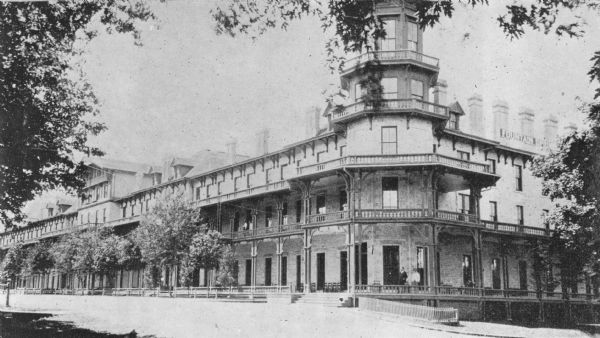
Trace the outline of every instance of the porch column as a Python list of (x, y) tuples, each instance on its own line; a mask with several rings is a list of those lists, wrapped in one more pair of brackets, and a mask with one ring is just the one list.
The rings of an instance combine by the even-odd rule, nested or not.
[(277, 284), (280, 288), (281, 286), (282, 266), (281, 258), (283, 253), (282, 248), (282, 240), (279, 236), (279, 238), (277, 238), (276, 248), (277, 262)]
[(475, 272), (474, 280), (476, 287), (480, 288), (484, 288), (483, 275), (483, 267), (481, 249), (482, 236), (479, 229), (474, 229), (473, 236), (473, 245), (474, 267), (474, 274)]
[(251, 252), (251, 258), (252, 262), (251, 267), (251, 287), (255, 288), (256, 284), (256, 272), (257, 252), (257, 245), (255, 241), (252, 241)]
[(257, 221), (258, 214), (258, 210), (254, 209), (251, 212), (252, 221), (252, 225), (251, 228), (253, 233), (255, 232), (258, 226)]
[(355, 224), (351, 223), (348, 225), (347, 248), (347, 253), (348, 257), (347, 262), (347, 274), (348, 288), (348, 292), (353, 293), (355, 292), (355, 259), (355, 245), (354, 232)]
[(310, 239), (311, 234), (309, 229), (305, 229), (304, 232), (304, 273), (305, 271), (304, 278), (304, 293), (311, 293), (311, 237)]
[(432, 238), (432, 243), (429, 250), (430, 254), (429, 262), (430, 268), (430, 275), (429, 279), (430, 281), (430, 286), (435, 287), (439, 286), (438, 266), (438, 262), (437, 258), (438, 254), (438, 228), (436, 224), (431, 224)]
[(281, 200), (277, 200), (276, 203), (277, 221), (278, 230), (281, 231), (281, 228), (283, 224), (283, 203), (285, 203)]

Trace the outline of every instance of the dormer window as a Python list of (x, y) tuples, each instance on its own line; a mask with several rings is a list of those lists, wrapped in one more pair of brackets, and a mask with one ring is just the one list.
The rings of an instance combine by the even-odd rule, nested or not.
[(459, 119), (458, 114), (454, 113), (451, 112), (449, 115), (448, 128), (451, 129), (458, 130), (459, 128)]

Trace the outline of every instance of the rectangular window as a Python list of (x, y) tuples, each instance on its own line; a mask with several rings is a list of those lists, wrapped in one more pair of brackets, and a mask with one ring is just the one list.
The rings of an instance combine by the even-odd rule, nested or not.
[(457, 150), (458, 156), (461, 160), (470, 161), (470, 153), (468, 152), (462, 151), (458, 151)]
[(95, 213), (94, 223), (97, 223), (95, 224), (99, 223), (99, 210), (96, 210)]
[(233, 231), (236, 232), (239, 230), (240, 218), (240, 214), (237, 210), (234, 214), (233, 223)]
[(122, 217), (125, 218), (126, 216), (126, 205), (123, 205), (122, 208)]
[(266, 169), (265, 174), (266, 179), (266, 183), (270, 183), (272, 180), (272, 168), (268, 168), (270, 169)]
[(515, 165), (515, 169), (516, 187), (516, 191), (522, 191), (522, 167), (519, 165)]
[(265, 286), (269, 286), (272, 284), (272, 280), (271, 276), (272, 272), (272, 260), (270, 257), (266, 257), (268, 258), (265, 258), (265, 270), (264, 268), (265, 278), (264, 284)]
[(493, 289), (500, 289), (501, 287), (500, 266), (500, 261), (497, 257), (492, 260), (491, 272), (492, 270), (492, 285)]
[(523, 290), (527, 290), (528, 288), (527, 267), (527, 262), (525, 261), (519, 261), (519, 266), (518, 264), (519, 272), (519, 281), (520, 289)]
[(458, 115), (454, 113), (450, 113), (449, 115), (448, 128), (451, 129), (457, 130), (459, 129), (458, 124)]
[(489, 172), (493, 174), (497, 173), (496, 172), (496, 160), (492, 159), (487, 159), (487, 162), (489, 166)]
[(397, 129), (394, 125), (394, 127), (381, 127), (381, 148), (382, 154), (397, 154)]
[(103, 209), (103, 223), (107, 222), (106, 221), (106, 209)]
[(222, 186), (224, 182), (222, 181), (218, 182), (217, 183), (217, 193), (218, 195), (222, 194)]
[(319, 163), (323, 160), (323, 156), (325, 152), (326, 151), (322, 151), (315, 154), (317, 155), (316, 157), (317, 163)]
[(287, 286), (287, 256), (282, 256), (281, 259), (281, 285), (283, 286)]
[(345, 156), (346, 152), (345, 153), (346, 148), (345, 144), (344, 146), (340, 146), (339, 149), (340, 157), (341, 157)]
[(265, 227), (271, 227), (272, 225), (272, 221), (273, 211), (272, 206), (266, 206), (265, 211)]
[(424, 86), (422, 81), (411, 79), (411, 97), (415, 99), (422, 100), (424, 99)]
[(283, 225), (287, 225), (288, 223), (288, 203), (286, 200), (282, 205), (282, 219)]
[(250, 286), (251, 285), (252, 267), (252, 261), (251, 259), (247, 259), (245, 263), (245, 284), (246, 286)]
[(387, 20), (382, 20), (384, 24), (385, 36), (381, 41), (381, 51), (392, 51), (396, 50), (396, 20), (389, 19)]
[(416, 22), (412, 21), (408, 21), (407, 24), (408, 33), (408, 37), (407, 41), (408, 45), (407, 48), (410, 50), (414, 51), (418, 51), (418, 25)]
[(252, 214), (251, 210), (246, 210), (246, 214), (244, 226), (244, 230), (248, 230), (253, 228), (253, 225)]
[(234, 180), (234, 191), (238, 191), (240, 188), (241, 177), (235, 177)]
[(493, 201), (491, 201), (489, 202), (490, 212), (490, 220), (494, 222), (496, 222), (498, 221), (497, 210), (497, 202)]
[(348, 209), (347, 198), (347, 194), (346, 190), (340, 190), (339, 205), (339, 210), (342, 211), (347, 211)]
[(301, 280), (301, 266), (302, 268), (301, 259), (301, 255), (297, 255), (296, 258), (296, 290), (299, 291), (303, 291)]
[(282, 164), (280, 167), (280, 180), (284, 180), (285, 178), (285, 172), (288, 165), (286, 164)]
[(547, 230), (550, 230), (550, 225), (547, 221), (549, 214), (549, 210), (547, 209), (543, 209), (542, 212), (541, 219), (542, 217), (542, 222)]
[(382, 98), (386, 100), (393, 100), (398, 98), (398, 82), (397, 78), (393, 77), (389, 78), (384, 78), (381, 80), (382, 90)]
[(362, 83), (356, 83), (355, 86), (355, 101), (361, 101), (365, 93), (361, 84)]
[(104, 198), (107, 198), (108, 196), (108, 184), (104, 184), (103, 188), (104, 192)]
[(382, 205), (384, 209), (398, 209), (398, 177), (382, 177), (382, 184), (383, 198)]
[(517, 221), (518, 225), (524, 225), (524, 215), (523, 206), (519, 205), (516, 206), (517, 212)]
[(195, 192), (195, 198), (196, 200), (200, 200), (201, 193), (201, 189), (200, 187), (196, 187)]
[(316, 200), (317, 214), (325, 214), (326, 212), (326, 196), (324, 195), (317, 195)]
[(149, 205), (150, 199), (146, 200), (146, 210), (144, 211), (149, 212)]
[(459, 194), (460, 200), (460, 213), (467, 214), (469, 214), (470, 210), (470, 196), (466, 194)]
[(427, 283), (427, 248), (425, 247), (417, 247), (417, 264), (418, 280), (413, 280), (414, 283), (420, 285), (426, 285)]
[(401, 283), (400, 279), (399, 258), (399, 246), (383, 246), (383, 275), (384, 273), (383, 282), (384, 285), (400, 285)]
[(211, 184), (207, 184), (206, 187), (206, 194), (207, 198), (211, 196), (211, 189), (212, 185)]
[(297, 200), (295, 204), (295, 213), (296, 223), (300, 223), (301, 222), (302, 208), (302, 202), (301, 200)]
[(462, 265), (463, 273), (463, 286), (468, 287), (472, 287), (474, 286), (473, 279), (473, 270), (471, 256), (469, 255), (463, 255), (463, 261)]
[(252, 173), (247, 175), (247, 188), (251, 188), (253, 186), (254, 174), (255, 173)]

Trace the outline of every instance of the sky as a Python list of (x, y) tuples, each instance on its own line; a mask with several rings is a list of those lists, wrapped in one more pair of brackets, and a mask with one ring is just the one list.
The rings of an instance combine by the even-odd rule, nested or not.
[[(209, 10), (215, 6), (215, 1), (188, 1), (179, 0), (152, 3), (160, 22), (142, 25), (142, 47), (135, 46), (130, 36), (102, 34), (89, 44), (84, 66), (101, 104), (101, 116), (109, 129), (92, 141), (106, 151), (107, 157), (157, 164), (170, 155), (187, 156), (201, 149), (224, 150), (227, 139), (236, 138), (240, 152), (253, 156), (255, 134), (262, 128), (271, 128), (271, 149), (303, 139), (304, 113), (312, 106), (325, 106), (323, 91), (339, 84), (339, 75), (330, 73), (325, 62), (324, 44), (328, 35), (322, 31), (317, 20), (311, 17), (293, 23), (287, 31), (272, 30), (255, 41), (245, 37), (216, 36)], [(456, 99), (466, 108), (467, 99), (475, 92), (484, 96), (484, 112), (490, 113), (494, 99), (503, 99), (509, 103), (511, 115), (516, 116), (520, 107), (529, 107), (535, 110), (538, 122), (551, 113), (558, 115), (562, 127), (568, 119), (578, 119), (575, 109), (577, 96), (590, 100), (593, 91), (586, 74), (591, 64), (589, 60), (595, 50), (600, 50), (600, 40), (592, 38), (600, 36), (600, 21), (596, 18), (588, 22), (586, 38), (577, 39), (561, 38), (530, 31), (520, 40), (512, 41), (504, 36), (495, 19), (503, 9), (501, 4), (494, 2), (489, 7), (467, 8), (458, 5), (452, 20), (444, 19), (435, 28), (426, 30), (424, 38), (424, 53), (440, 58), (440, 78), (448, 81), (448, 100)]]
[[(210, 12), (217, 1), (168, 0), (164, 2), (151, 2), (159, 22), (141, 24), (143, 47), (136, 46), (128, 35), (102, 33), (87, 46), (83, 67), (101, 103), (101, 118), (109, 129), (91, 141), (106, 151), (106, 157), (152, 164), (160, 163), (169, 156), (188, 156), (201, 149), (224, 150), (228, 139), (237, 139), (239, 153), (255, 155), (255, 135), (262, 127), (271, 129), (270, 150), (301, 140), (304, 136), (304, 113), (313, 106), (325, 107), (324, 91), (339, 85), (339, 77), (328, 70), (325, 58), (324, 45), (330, 33), (323, 32), (318, 21), (310, 17), (291, 24), (287, 31), (272, 30), (254, 41), (245, 37), (216, 36)], [(490, 124), (491, 105), (497, 98), (509, 102), (510, 116), (516, 119), (520, 107), (531, 107), (536, 113), (536, 127), (540, 129), (542, 120), (550, 114), (558, 115), (560, 129), (570, 121), (581, 123), (581, 115), (576, 113), (577, 97), (591, 101), (593, 90), (586, 74), (591, 65), (590, 59), (594, 51), (600, 50), (600, 15), (579, 12), (587, 21), (585, 38), (564, 38), (528, 31), (523, 38), (513, 41), (505, 37), (495, 20), (503, 9), (503, 2), (496, 1), (474, 9), (458, 5), (452, 19), (444, 19), (435, 27), (424, 32), (424, 53), (440, 59), (440, 78), (448, 82), (448, 100), (457, 100), (466, 108), (468, 98), (475, 93), (483, 95), (486, 126)]]

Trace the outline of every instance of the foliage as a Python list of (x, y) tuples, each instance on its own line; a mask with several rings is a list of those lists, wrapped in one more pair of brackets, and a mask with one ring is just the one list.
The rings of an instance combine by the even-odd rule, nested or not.
[(26, 256), (27, 256), (27, 251), (21, 242), (15, 244), (8, 249), (0, 266), (0, 270), (2, 274), (2, 279), (10, 278), (14, 281), (20, 276)]
[(40, 241), (26, 248), (27, 253), (23, 264), (22, 271), (22, 275), (29, 275), (33, 274), (44, 273), (53, 268), (54, 264), (53, 259), (51, 253), (52, 242), (46, 241)]
[(77, 56), (83, 52), (86, 45), (97, 33), (94, 28), (102, 25), (108, 32), (131, 33), (139, 43), (139, 34), (135, 23), (155, 18), (144, 1), (123, 0), (65, 1), (44, 2), (0, 2), (0, 118), (0, 192), (0, 219), (8, 226), (22, 219), (21, 208), (25, 202), (32, 199), (37, 192), (59, 186), (72, 189), (82, 187), (83, 163), (75, 164), (72, 156), (79, 152), (100, 156), (101, 150), (87, 145), (88, 135), (95, 135), (105, 129), (104, 125), (94, 120), (98, 112), (98, 102), (77, 61)]
[(223, 247), (219, 267), (217, 274), (216, 281), (217, 285), (225, 287), (232, 286), (236, 286), (238, 283), (238, 262), (236, 258), (235, 253), (230, 245)]
[(121, 237), (113, 233), (112, 229), (108, 228), (92, 228), (81, 231), (71, 233), (62, 237), (51, 249), (51, 254), (55, 262), (55, 267), (60, 271), (64, 273), (76, 272), (87, 273), (92, 273), (112, 276), (118, 270), (126, 266), (132, 260), (131, 253), (131, 243), (127, 238)]
[[(313, 16), (318, 18), (324, 31), (333, 29), (335, 33), (325, 44), (331, 71), (343, 68), (344, 57), (336, 55), (336, 50), (341, 48), (344, 53), (369, 51), (374, 48), (373, 42), (386, 35), (384, 24), (375, 14), (374, 6), (378, 1), (334, 0), (268, 0), (264, 1), (252, 0), (229, 0), (216, 6), (211, 12), (216, 24), (216, 33), (227, 34), (231, 36), (246, 35), (256, 38), (268, 30), (276, 28), (286, 29), (292, 21), (299, 20), (306, 16)], [(561, 0), (536, 0), (532, 1), (518, 1), (506, 6), (506, 12), (496, 18), (500, 28), (511, 38), (519, 38), (525, 33), (526, 29), (541, 30), (546, 33), (553, 32), (558, 35), (579, 36), (583, 34), (583, 19), (577, 16), (570, 23), (559, 23), (557, 19), (559, 13), (576, 8), (582, 8), (598, 11), (600, 7), (600, 2), (596, 0), (565, 1)], [(443, 16), (451, 18), (457, 3), (475, 6), (488, 4), (488, 0), (462, 0), (458, 1), (406, 1), (414, 2), (420, 27), (435, 26)]]
[(207, 230), (209, 231), (196, 233), (193, 237), (189, 249), (189, 254), (183, 257), (180, 263), (180, 282), (185, 286), (191, 286), (193, 279), (193, 274), (197, 272), (200, 268), (207, 270), (218, 268), (223, 249), (222, 236), (219, 232), (212, 230)]
[(206, 229), (200, 209), (191, 207), (183, 197), (182, 193), (169, 194), (165, 193), (161, 195), (156, 204), (149, 213), (144, 215), (139, 225), (132, 233), (131, 237), (141, 256), (141, 260), (147, 267), (149, 280), (153, 286), (157, 281), (152, 269), (156, 268), (161, 269), (165, 267), (182, 263), (184, 271), (183, 275), (187, 276), (191, 273), (188, 268), (192, 267), (189, 260), (190, 248), (196, 235)]
[(578, 275), (583, 271), (600, 271), (600, 215), (599, 211), (600, 203), (600, 180), (598, 176), (600, 169), (600, 103), (584, 105), (579, 110), (587, 114), (589, 127), (579, 132), (574, 133), (560, 141), (557, 148), (548, 155), (537, 158), (533, 164), (533, 174), (543, 179), (543, 194), (549, 196), (556, 204), (546, 221), (547, 225), (555, 229), (549, 249), (553, 253), (558, 256), (564, 288), (576, 284)]

